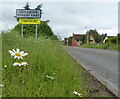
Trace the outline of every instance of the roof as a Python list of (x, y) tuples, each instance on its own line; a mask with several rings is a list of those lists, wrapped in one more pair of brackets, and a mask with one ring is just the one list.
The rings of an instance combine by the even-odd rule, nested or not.
[(83, 39), (81, 38), (87, 34), (73, 34), (73, 39), (76, 40), (81, 40)]

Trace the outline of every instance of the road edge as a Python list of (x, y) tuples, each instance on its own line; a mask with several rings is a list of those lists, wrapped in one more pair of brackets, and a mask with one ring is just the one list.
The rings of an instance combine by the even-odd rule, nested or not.
[(93, 71), (89, 69), (91, 68), (89, 68), (83, 64), (81, 64), (80, 60), (79, 60), (74, 57), (74, 54), (73, 56), (70, 52), (66, 52), (75, 60), (87, 71), (99, 81), (105, 86), (107, 87), (107, 89), (111, 91), (116, 97), (120, 97), (118, 93), (120, 93), (117, 91), (119, 90), (114, 87), (111, 86), (113, 85), (106, 80), (101, 77), (96, 73)]

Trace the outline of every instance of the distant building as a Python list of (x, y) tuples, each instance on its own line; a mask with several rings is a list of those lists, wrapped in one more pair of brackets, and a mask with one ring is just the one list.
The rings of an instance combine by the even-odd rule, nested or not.
[(88, 39), (90, 44), (96, 44), (94, 36), (90, 34)]
[[(86, 35), (87, 34), (74, 34), (73, 32), (73, 36), (72, 36), (68, 38), (64, 38), (64, 42), (67, 46), (68, 45), (72, 46), (70, 45), (75, 46), (82, 45), (83, 43), (87, 43), (88, 41), (88, 44), (96, 44), (95, 38), (93, 33), (90, 33)], [(108, 38), (116, 37), (114, 36), (107, 36), (107, 34), (103, 34), (98, 36), (102, 37), (101, 38), (100, 44), (101, 44), (105, 43)]]
[(72, 43), (77, 43), (78, 45), (82, 44), (82, 38), (80, 34), (75, 34), (73, 33)]
[(105, 43), (107, 39), (114, 37), (116, 36), (107, 36), (107, 34), (104, 35), (103, 33), (101, 36), (101, 44), (104, 44)]
[(83, 34), (75, 34), (73, 33), (72, 43), (77, 43), (75, 44), (79, 45), (83, 44), (83, 38), (87, 35)]

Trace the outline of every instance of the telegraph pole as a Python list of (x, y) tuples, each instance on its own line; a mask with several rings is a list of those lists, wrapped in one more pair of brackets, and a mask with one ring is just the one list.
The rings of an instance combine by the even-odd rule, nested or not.
[(87, 30), (86, 36), (87, 34), (87, 46), (89, 42), (88, 39), (89, 41), (89, 35)]
[[(87, 46), (89, 42), (89, 32), (88, 29), (86, 33), (87, 39)], [(86, 27), (85, 27), (86, 29), (88, 28)]]

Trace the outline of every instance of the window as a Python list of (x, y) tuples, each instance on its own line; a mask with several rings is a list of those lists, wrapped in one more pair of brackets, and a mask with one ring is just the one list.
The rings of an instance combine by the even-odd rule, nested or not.
[(90, 42), (93, 42), (93, 40), (90, 40)]

